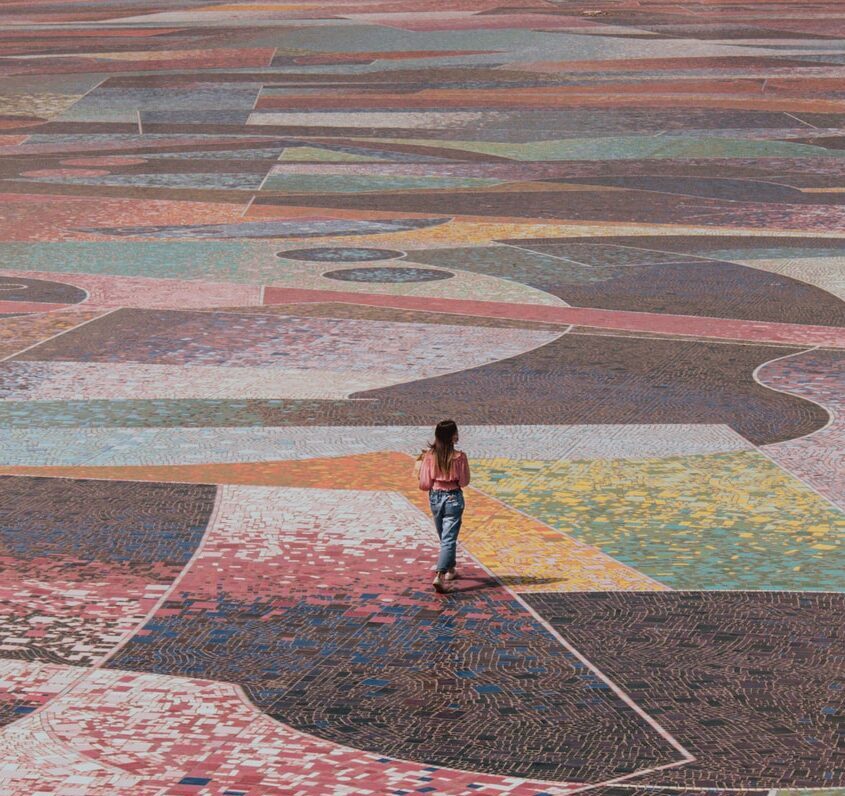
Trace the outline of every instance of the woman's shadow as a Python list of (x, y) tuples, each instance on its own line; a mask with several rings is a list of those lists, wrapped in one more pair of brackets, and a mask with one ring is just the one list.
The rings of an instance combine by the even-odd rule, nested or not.
[(457, 580), (450, 582), (447, 594), (466, 593), (503, 587), (518, 588), (529, 586), (545, 585), (559, 582), (561, 578), (547, 577), (521, 576), (503, 576), (497, 579), (492, 577), (474, 576), (465, 576), (461, 575)]

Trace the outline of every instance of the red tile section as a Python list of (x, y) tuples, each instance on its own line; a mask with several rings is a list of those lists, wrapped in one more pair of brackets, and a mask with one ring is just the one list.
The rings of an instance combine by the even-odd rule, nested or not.
[(845, 348), (845, 328), (724, 319), (715, 318), (561, 306), (537, 305), (407, 296), (271, 287), (266, 287), (263, 302), (268, 305), (293, 303), (334, 302), (515, 320), (536, 321), (627, 331), (667, 334), (719, 339), (815, 346), (827, 348)]

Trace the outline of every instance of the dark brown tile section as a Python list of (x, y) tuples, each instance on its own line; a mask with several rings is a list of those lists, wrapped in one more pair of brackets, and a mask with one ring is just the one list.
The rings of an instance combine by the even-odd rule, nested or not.
[(693, 763), (636, 778), (631, 784), (709, 788), (733, 788), (842, 787), (845, 783), (845, 751), (843, 747), (845, 634), (842, 624), (845, 601), (844, 594), (752, 592), (658, 592), (653, 593), (527, 594), (526, 601), (696, 757)]
[(751, 374), (759, 364), (789, 352), (779, 347), (580, 335), (565, 336), (530, 353), (460, 373), (358, 394), (378, 401), (365, 406), (373, 422), (428, 423), (445, 416), (461, 417), (466, 423), (575, 423), (726, 423), (758, 445), (809, 434), (827, 423), (828, 415), (820, 407), (793, 396), (768, 390), (755, 382)]

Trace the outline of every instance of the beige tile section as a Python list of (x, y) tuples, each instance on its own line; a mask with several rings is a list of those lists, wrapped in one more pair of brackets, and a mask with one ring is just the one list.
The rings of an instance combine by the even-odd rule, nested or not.
[[(411, 251), (405, 259), (356, 263), (312, 263), (284, 260), (271, 284), (276, 287), (399, 295), (420, 296), (439, 298), (472, 298), (478, 301), (493, 301), (544, 305), (569, 306), (562, 300), (541, 290), (500, 278), (452, 269), (447, 266), (435, 266), (415, 263)], [(340, 270), (363, 268), (404, 268), (409, 267), (450, 271), (456, 276), (438, 281), (393, 283), (343, 281), (324, 277), (324, 273)], [(289, 249), (303, 248), (299, 244), (290, 244)], [(382, 241), (378, 246), (385, 247)]]
[(783, 275), (815, 286), (827, 291), (841, 299), (845, 300), (845, 257), (811, 257), (809, 258), (779, 259), (763, 260), (759, 259), (735, 260), (733, 262), (760, 270)]

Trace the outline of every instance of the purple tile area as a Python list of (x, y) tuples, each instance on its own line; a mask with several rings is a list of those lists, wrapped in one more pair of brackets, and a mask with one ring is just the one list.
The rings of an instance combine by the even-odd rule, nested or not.
[(576, 334), (571, 334), (526, 354), (469, 371), (359, 394), (376, 402), (358, 411), (367, 411), (372, 416), (417, 418), (421, 423), (436, 422), (436, 414), (495, 419), (499, 423), (519, 424), (520, 418), (539, 424), (725, 422), (752, 442), (762, 444), (812, 433), (826, 424), (829, 415), (823, 409), (788, 393), (776, 393), (753, 381), (754, 367), (782, 354), (783, 348), (747, 345), (737, 346), (704, 342)]
[[(845, 304), (838, 298), (820, 288), (789, 277), (694, 253), (696, 245), (692, 240), (686, 251), (663, 250), (661, 241), (639, 243), (635, 240), (628, 246), (605, 244), (597, 236), (588, 243), (571, 243), (564, 239), (557, 241), (511, 240), (497, 246), (434, 250), (413, 256), (421, 262), (458, 268), (528, 284), (558, 296), (570, 305), (608, 309), (832, 326), (845, 326)], [(782, 301), (785, 294), (790, 296), (790, 302)]]

